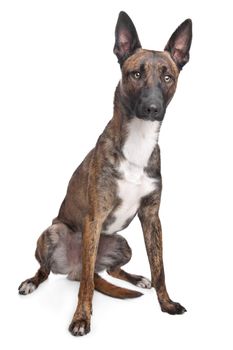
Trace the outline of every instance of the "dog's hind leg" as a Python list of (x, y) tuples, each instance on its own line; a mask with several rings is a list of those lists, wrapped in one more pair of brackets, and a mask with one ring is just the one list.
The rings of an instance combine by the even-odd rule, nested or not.
[(40, 267), (34, 276), (34, 277), (27, 279), (21, 283), (18, 289), (20, 295), (26, 295), (31, 293), (44, 281), (48, 278), (50, 272), (49, 261), (49, 248), (47, 242), (48, 237), (50, 228), (48, 228), (39, 238), (37, 242), (37, 246), (35, 254), (35, 256), (38, 261), (40, 265)]
[[(105, 237), (105, 245), (112, 246), (110, 250), (109, 256), (105, 254), (100, 254), (104, 260), (104, 261), (108, 261), (107, 272), (111, 276), (128, 282), (139, 287), (146, 288), (151, 288), (151, 283), (148, 279), (144, 277), (139, 275), (131, 274), (120, 268), (131, 260), (132, 252), (129, 246), (125, 238), (119, 235), (110, 236), (102, 234), (102, 238)], [(97, 263), (101, 264), (101, 259), (98, 259), (97, 255)], [(100, 251), (101, 247), (102, 240), (100, 240)], [(107, 251), (106, 247), (104, 247), (103, 251)], [(109, 242), (107, 245), (107, 240)]]
[(28, 279), (21, 283), (18, 289), (19, 290), (19, 294), (24, 295), (26, 295), (33, 292), (41, 283), (47, 279), (50, 272), (42, 267), (40, 267), (34, 277)]
[(107, 269), (108, 274), (114, 277), (128, 282), (139, 287), (149, 289), (151, 288), (151, 281), (145, 277), (144, 277), (140, 275), (131, 274), (125, 271), (119, 267), (115, 267), (108, 270)]

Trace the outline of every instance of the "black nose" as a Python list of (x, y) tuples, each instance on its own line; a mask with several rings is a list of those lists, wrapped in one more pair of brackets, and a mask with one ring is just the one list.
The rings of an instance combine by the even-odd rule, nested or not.
[(156, 105), (154, 104), (150, 104), (152, 105), (148, 106), (146, 111), (148, 115), (152, 117), (155, 116), (156, 116), (157, 112), (158, 114), (158, 109)]
[(159, 112), (159, 110), (158, 106), (153, 103), (153, 104), (146, 105), (144, 108), (144, 113), (147, 118), (148, 116), (148, 118), (153, 120), (154, 119), (158, 116)]

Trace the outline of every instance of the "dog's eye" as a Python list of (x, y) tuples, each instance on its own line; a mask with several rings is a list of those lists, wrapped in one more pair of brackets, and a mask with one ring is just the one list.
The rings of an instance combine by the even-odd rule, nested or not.
[(164, 76), (164, 80), (167, 84), (168, 83), (171, 81), (171, 76), (167, 75)]
[(133, 78), (137, 80), (141, 78), (141, 73), (138, 71), (136, 71), (132, 73)]

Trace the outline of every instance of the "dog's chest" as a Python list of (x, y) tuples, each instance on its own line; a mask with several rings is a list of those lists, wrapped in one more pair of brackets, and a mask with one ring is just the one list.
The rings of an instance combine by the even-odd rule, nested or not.
[(103, 231), (110, 234), (119, 231), (127, 226), (133, 218), (137, 212), (142, 198), (156, 189), (156, 179), (149, 177), (145, 169), (148, 164), (149, 159), (157, 142), (159, 129), (159, 123), (155, 122), (145, 121), (134, 118), (129, 125), (128, 135), (122, 150), (125, 158), (120, 164), (118, 170), (122, 177), (117, 182), (117, 196), (119, 199), (120, 203), (111, 214), (109, 219), (110, 223), (105, 227), (107, 228)]

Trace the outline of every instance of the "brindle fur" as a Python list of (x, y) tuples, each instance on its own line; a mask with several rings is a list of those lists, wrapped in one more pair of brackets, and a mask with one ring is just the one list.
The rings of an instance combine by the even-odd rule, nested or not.
[[(103, 233), (115, 219), (114, 214), (121, 204), (121, 199), (118, 195), (117, 180), (123, 178), (118, 166), (125, 158), (122, 150), (128, 136), (128, 126), (132, 118), (136, 118), (162, 121), (167, 107), (175, 92), (179, 73), (184, 64), (188, 61), (192, 35), (191, 30), (191, 20), (186, 20), (173, 34), (163, 52), (146, 50), (142, 49), (133, 23), (125, 13), (121, 11), (116, 28), (116, 40), (114, 51), (117, 56), (122, 69), (122, 79), (116, 88), (114, 102), (114, 115), (99, 138), (94, 149), (87, 156), (74, 173), (69, 183), (66, 196), (60, 208), (58, 216), (54, 219), (52, 225), (39, 238), (36, 252), (36, 256), (41, 266), (34, 278), (24, 281), (19, 288), (21, 293), (25, 292), (24, 286), (31, 282), (36, 287), (48, 277), (50, 270), (56, 273), (65, 273), (72, 279), (81, 281), (80, 285), (78, 305), (69, 328), (72, 335), (82, 335), (89, 332), (94, 288), (112, 296), (123, 297), (133, 297), (141, 295), (141, 293), (118, 288), (102, 280), (97, 272), (107, 269), (108, 273), (113, 276), (135, 284), (142, 280), (142, 276), (132, 275), (122, 270), (121, 266), (128, 262), (131, 257), (131, 250), (124, 238), (117, 234), (110, 236)], [(138, 214), (142, 227), (151, 270), (152, 285), (156, 290), (159, 302), (162, 310), (171, 314), (179, 314), (187, 311), (180, 304), (172, 301), (169, 297), (166, 289), (162, 253), (162, 232), (159, 217), (159, 212), (162, 184), (160, 172), (160, 151), (157, 143), (143, 172), (157, 183), (154, 191), (142, 198), (138, 210)], [(153, 97), (160, 108), (152, 113), (148, 108), (144, 114), (146, 102)], [(132, 78), (133, 72), (139, 72), (143, 78), (139, 82)], [(171, 79), (170, 83), (165, 83), (163, 75), (169, 75)], [(121, 229), (127, 226), (134, 217), (129, 217)]]

